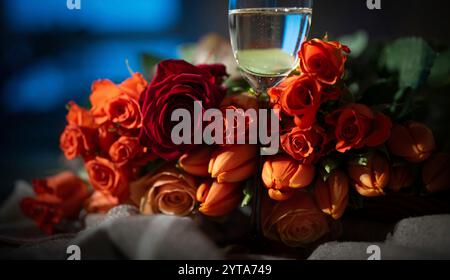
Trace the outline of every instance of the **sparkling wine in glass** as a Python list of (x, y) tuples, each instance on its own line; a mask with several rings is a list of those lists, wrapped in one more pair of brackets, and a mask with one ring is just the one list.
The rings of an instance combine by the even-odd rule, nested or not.
[[(265, 94), (268, 88), (275, 86), (291, 73), (298, 66), (298, 53), (302, 44), (306, 39), (309, 33), (312, 14), (312, 0), (229, 0), (229, 23), (231, 42), (235, 58), (242, 73), (258, 96)], [(262, 247), (261, 208), (262, 198), (261, 173), (256, 172), (252, 203), (251, 232), (254, 243), (254, 247), (257, 251)], [(263, 158), (259, 159), (259, 170), (261, 170)]]
[(263, 94), (267, 89), (276, 85), (296, 67), (298, 62), (298, 55), (301, 45), (308, 35), (311, 23), (312, 11), (312, 0), (229, 0), (229, 23), (231, 42), (236, 60), (241, 71), (256, 93)]

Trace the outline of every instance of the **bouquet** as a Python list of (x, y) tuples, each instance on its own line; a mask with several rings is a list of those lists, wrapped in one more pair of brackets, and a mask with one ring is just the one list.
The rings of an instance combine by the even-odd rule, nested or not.
[[(88, 213), (105, 213), (116, 206), (124, 204), (137, 207), (142, 215), (159, 215), (225, 217), (237, 209), (248, 205), (255, 195), (254, 189), (263, 189), (260, 219), (262, 234), (268, 239), (293, 247), (304, 247), (319, 242), (331, 234), (334, 222), (338, 221), (364, 197), (380, 197), (400, 193), (419, 195), (447, 191), (450, 186), (450, 156), (440, 152), (431, 128), (413, 117), (418, 104), (414, 94), (424, 86), (437, 59), (426, 43), (418, 39), (399, 40), (385, 49), (381, 55), (384, 69), (393, 79), (381, 81), (363, 90), (358, 82), (361, 78), (346, 66), (351, 50), (345, 44), (325, 38), (306, 41), (299, 51), (299, 67), (265, 95), (256, 96), (233, 68), (231, 78), (223, 64), (193, 64), (183, 60), (166, 60), (159, 63), (150, 80), (137, 72), (119, 85), (105, 79), (97, 81), (92, 85), (89, 108), (83, 108), (72, 102), (68, 103), (67, 125), (60, 137), (60, 146), (67, 160), (82, 158), (87, 179), (67, 171), (49, 178), (32, 181), (36, 196), (24, 199), (21, 204), (23, 212), (48, 234), (54, 233), (63, 220), (78, 220), (80, 211)], [(420, 70), (403, 67), (406, 58), (394, 55), (402, 45), (421, 47)], [(271, 151), (266, 154), (256, 134), (270, 139)]]

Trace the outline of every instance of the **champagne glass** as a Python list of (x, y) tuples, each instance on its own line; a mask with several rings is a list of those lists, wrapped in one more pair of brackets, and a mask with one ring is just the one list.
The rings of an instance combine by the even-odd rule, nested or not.
[(312, 0), (229, 0), (229, 25), (231, 42), (235, 58), (239, 68), (245, 78), (250, 84), (258, 96), (265, 93), (268, 88), (275, 86), (288, 75), (298, 65), (298, 52), (309, 33), (312, 15)]
[[(249, 83), (258, 97), (263, 97), (269, 87), (276, 86), (298, 66), (298, 53), (310, 30), (313, 0), (229, 0), (229, 24), (231, 43), (236, 61), (244, 77)], [(261, 174), (257, 172), (253, 191), (251, 225), (251, 234), (253, 238), (255, 249), (260, 250), (262, 245), (261, 226), (261, 202), (262, 197)], [(259, 170), (261, 170), (263, 160), (260, 156)]]

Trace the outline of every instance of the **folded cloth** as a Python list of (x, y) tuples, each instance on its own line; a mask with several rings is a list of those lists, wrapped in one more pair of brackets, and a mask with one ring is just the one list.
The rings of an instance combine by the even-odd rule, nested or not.
[(313, 252), (309, 259), (314, 260), (362, 260), (367, 259), (372, 256), (373, 251), (367, 249), (373, 245), (379, 246), (380, 259), (384, 260), (405, 259), (413, 260), (418, 259), (423, 259), (427, 260), (434, 259), (450, 259), (450, 215), (438, 215), (436, 216), (428, 216), (404, 219), (397, 224), (392, 234), (388, 235), (386, 241), (381, 243), (355, 242), (333, 242), (322, 245)]
[[(129, 206), (119, 206), (111, 210), (105, 215), (88, 215), (85, 219), (85, 230), (72, 234), (57, 235), (48, 237), (39, 232), (35, 225), (20, 213), (19, 202), (22, 198), (32, 194), (30, 186), (24, 182), (18, 182), (12, 195), (0, 209), (0, 259), (67, 259), (70, 255), (66, 250), (72, 245), (79, 246), (81, 259), (121, 259), (144, 260), (196, 260), (200, 259), (209, 260), (223, 259), (227, 257), (224, 252), (203, 232), (194, 219), (159, 215), (151, 216), (139, 216), (136, 208)], [(386, 241), (377, 243), (361, 242), (332, 242), (321, 245), (312, 253), (309, 259), (314, 260), (366, 260), (373, 254), (366, 249), (373, 244), (379, 247), (381, 259), (450, 259), (450, 215), (441, 215), (406, 219), (398, 223), (392, 234), (388, 235)], [(243, 259), (276, 259), (276, 257), (267, 256), (243, 255)]]

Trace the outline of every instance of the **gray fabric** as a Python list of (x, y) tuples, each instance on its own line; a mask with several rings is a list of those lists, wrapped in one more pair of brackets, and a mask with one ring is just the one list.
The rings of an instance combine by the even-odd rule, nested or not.
[[(44, 235), (28, 220), (20, 213), (19, 202), (23, 197), (31, 195), (30, 186), (24, 182), (18, 182), (14, 192), (9, 199), (0, 209), (0, 259), (64, 259), (68, 257), (66, 251), (69, 245), (76, 245), (81, 248), (81, 259), (122, 259), (145, 260), (196, 260), (201, 259), (214, 260), (227, 258), (223, 250), (217, 247), (209, 237), (204, 234), (194, 219), (158, 215), (149, 217), (139, 215), (136, 208), (128, 206), (120, 206), (113, 209), (106, 215), (89, 215), (84, 217), (85, 229), (75, 234), (56, 235), (49, 237)], [(397, 224), (393, 233), (388, 235), (385, 242), (378, 243), (356, 242), (332, 242), (321, 245), (310, 255), (309, 260), (368, 260), (367, 248), (371, 245), (379, 245), (382, 259), (450, 259), (450, 215), (440, 215), (406, 219)], [(271, 256), (241, 255), (232, 258), (259, 259), (278, 259)]]

